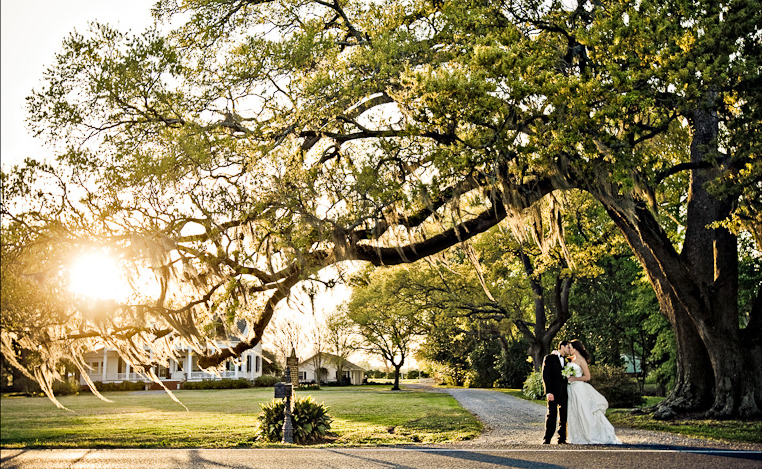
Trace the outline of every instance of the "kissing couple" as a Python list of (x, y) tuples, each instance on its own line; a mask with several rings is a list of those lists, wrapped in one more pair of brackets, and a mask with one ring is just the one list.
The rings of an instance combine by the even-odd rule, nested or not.
[[(549, 444), (558, 424), (558, 444), (622, 444), (616, 436), (613, 427), (604, 415), (608, 406), (607, 400), (589, 383), (590, 375), (588, 364), (590, 356), (581, 341), (575, 339), (570, 341), (562, 340), (557, 349), (543, 359), (542, 375), (547, 401), (547, 411), (543, 444)], [(568, 442), (567, 439), (567, 421), (568, 423)]]

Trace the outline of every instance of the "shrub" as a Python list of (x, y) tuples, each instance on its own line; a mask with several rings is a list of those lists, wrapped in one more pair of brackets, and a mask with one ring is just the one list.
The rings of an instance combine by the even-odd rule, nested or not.
[(347, 386), (351, 385), (351, 381), (350, 378), (346, 377), (342, 377), (341, 380), (330, 381), (322, 382), (321, 385), (324, 386), (332, 387)]
[(644, 400), (642, 396), (637, 382), (625, 374), (624, 368), (607, 365), (591, 365), (590, 368), (591, 379), (590, 383), (607, 399), (611, 408), (634, 407), (643, 404)]
[(544, 397), (544, 388), (542, 380), (542, 376), (540, 372), (536, 371), (532, 371), (527, 377), (523, 385), (522, 391), (524, 395), (530, 398), (535, 400), (540, 399)]
[[(134, 382), (128, 381), (124, 381), (120, 383), (104, 383), (100, 381), (96, 381), (92, 384), (94, 384), (96, 388), (99, 392), (126, 391), (139, 391), (145, 389), (145, 383), (138, 381)], [(81, 388), (81, 391), (90, 391), (89, 387), (85, 386)]]
[(145, 383), (138, 381), (133, 382), (129, 381), (124, 381), (118, 385), (118, 390), (123, 391), (140, 391), (145, 389)]
[(500, 374), (495, 365), (501, 352), (500, 344), (496, 341), (479, 342), (468, 355), (467, 361), (469, 366), (464, 383), (465, 387), (478, 387), (483, 388), (492, 387), (495, 382), (500, 378)]
[[(292, 422), (294, 443), (301, 444), (324, 437), (330, 427), (332, 419), (327, 412), (327, 408), (323, 403), (318, 404), (309, 396), (305, 398), (295, 398), (292, 415)], [(259, 424), (258, 437), (271, 442), (283, 441), (283, 429), (285, 400), (274, 400), (270, 403), (261, 405), (262, 411), (257, 418)]]
[(256, 378), (253, 383), (255, 387), (270, 387), (272, 386), (281, 380), (277, 376), (265, 374)]
[(252, 387), (252, 383), (244, 378), (237, 379), (204, 380), (195, 382), (185, 382), (183, 385), (183, 389), (190, 390), (221, 389), (239, 389)]
[(532, 365), (526, 358), (527, 343), (523, 340), (512, 340), (508, 345), (507, 349), (501, 351), (494, 366), (499, 373), (499, 377), (494, 385), (505, 388), (516, 388), (521, 387), (527, 375), (533, 369)]
[(366, 376), (369, 378), (385, 378), (386, 375), (385, 372), (378, 370), (370, 370), (366, 371)]
[(69, 395), (78, 394), (79, 390), (79, 385), (75, 380), (68, 379), (64, 381), (56, 381), (52, 384), (52, 388), (54, 395)]

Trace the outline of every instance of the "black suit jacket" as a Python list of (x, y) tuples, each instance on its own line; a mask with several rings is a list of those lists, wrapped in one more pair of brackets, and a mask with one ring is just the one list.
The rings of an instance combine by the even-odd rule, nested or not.
[(558, 355), (550, 354), (544, 357), (543, 363), (542, 376), (546, 394), (552, 393), (556, 399), (560, 399), (565, 400), (567, 395), (567, 380), (562, 375), (562, 366)]

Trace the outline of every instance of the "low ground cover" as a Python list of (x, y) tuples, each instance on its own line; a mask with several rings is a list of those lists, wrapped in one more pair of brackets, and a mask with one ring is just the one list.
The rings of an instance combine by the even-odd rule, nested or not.
[[(222, 390), (184, 390), (174, 392), (188, 410), (169, 399), (163, 392), (112, 392), (104, 394), (114, 403), (106, 403), (89, 394), (59, 398), (69, 410), (56, 409), (47, 398), (3, 397), (0, 418), (0, 448), (80, 447), (253, 447), (274, 445), (256, 440), (256, 418), (260, 411), (260, 403), (272, 401), (273, 388), (251, 388)], [(325, 402), (333, 419), (330, 436), (322, 445), (379, 445), (421, 442), (447, 442), (473, 438), (482, 430), (479, 422), (447, 394), (410, 391), (391, 391), (385, 386), (330, 387), (307, 392), (318, 402)]]
[(733, 442), (762, 443), (762, 421), (724, 420), (714, 420), (697, 418), (662, 421), (656, 420), (650, 415), (635, 415), (628, 409), (612, 409), (607, 412), (608, 419), (615, 427), (619, 427), (661, 431), (678, 434), (686, 436)]

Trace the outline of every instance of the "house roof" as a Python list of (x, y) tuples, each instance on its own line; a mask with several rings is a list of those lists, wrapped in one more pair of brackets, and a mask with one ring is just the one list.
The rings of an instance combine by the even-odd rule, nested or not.
[[(342, 360), (339, 356), (325, 352), (321, 352), (322, 359), (326, 361), (330, 361), (336, 363), (340, 360)], [(347, 360), (343, 359), (343, 367), (349, 370), (355, 370), (366, 371), (365, 369)], [(298, 366), (302, 367), (302, 365), (312, 361), (316, 358), (318, 354), (314, 354), (314, 355), (306, 359), (299, 362)]]

